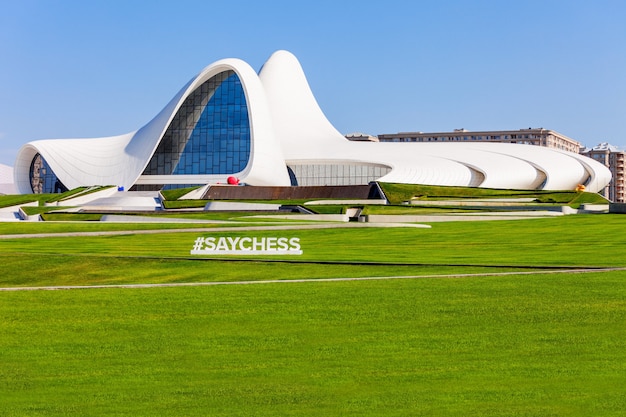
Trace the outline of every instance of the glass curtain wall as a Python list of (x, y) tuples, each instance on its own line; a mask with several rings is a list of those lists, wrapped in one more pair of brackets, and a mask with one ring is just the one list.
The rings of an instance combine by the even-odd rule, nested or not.
[(235, 174), (245, 169), (250, 155), (250, 126), (247, 105), (244, 91), (238, 76), (232, 71), (226, 71), (211, 78), (194, 91), (183, 103), (165, 133), (155, 153), (144, 171), (142, 175), (191, 175), (214, 174)]
[(288, 170), (291, 182), (291, 185), (308, 186), (341, 185), (364, 185), (376, 180), (390, 172), (391, 168), (383, 165), (369, 164), (321, 164), (288, 164)]
[(61, 193), (67, 191), (67, 188), (61, 182), (43, 157), (37, 152), (31, 163), (29, 174), (30, 185), (33, 193)]

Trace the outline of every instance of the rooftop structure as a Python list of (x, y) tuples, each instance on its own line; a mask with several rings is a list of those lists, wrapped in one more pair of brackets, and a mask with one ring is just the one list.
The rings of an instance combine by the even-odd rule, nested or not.
[(350, 140), (351, 141), (364, 141), (375, 142), (379, 142), (379, 141), (378, 137), (363, 133), (357, 132), (353, 133), (352, 133), (345, 135), (346, 139)]

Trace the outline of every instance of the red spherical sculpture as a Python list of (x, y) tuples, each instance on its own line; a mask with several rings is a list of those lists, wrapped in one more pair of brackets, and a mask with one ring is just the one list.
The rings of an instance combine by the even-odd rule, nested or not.
[(227, 178), (227, 183), (231, 185), (237, 185), (239, 183), (239, 179), (233, 176), (231, 176)]

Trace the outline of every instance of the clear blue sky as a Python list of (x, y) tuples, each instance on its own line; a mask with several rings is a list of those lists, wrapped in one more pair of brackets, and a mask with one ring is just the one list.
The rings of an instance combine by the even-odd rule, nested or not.
[(299, 1), (127, 0), (0, 0), (0, 163), (12, 165), (19, 146), (35, 139), (108, 136), (134, 131), (150, 120), (189, 79), (218, 58), (239, 57), (258, 70), (273, 51), (286, 48), (298, 57), (322, 110), (340, 132), (391, 133), (402, 131), (448, 131), (458, 128), (482, 130), (540, 127), (556, 130), (591, 147), (604, 141), (626, 148), (626, 1), (622, 0), (475, 0)]

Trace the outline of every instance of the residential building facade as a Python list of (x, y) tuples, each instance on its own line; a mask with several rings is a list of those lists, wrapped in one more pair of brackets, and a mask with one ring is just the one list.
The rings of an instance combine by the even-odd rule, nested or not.
[(583, 145), (577, 141), (552, 130), (541, 128), (527, 128), (529, 129), (511, 130), (485, 131), (469, 131), (465, 129), (456, 129), (452, 132), (425, 133), (423, 132), (401, 132), (393, 134), (379, 134), (377, 139), (381, 142), (489, 142), (523, 144), (528, 144), (563, 150), (576, 153), (580, 153)]
[(584, 149), (581, 153), (607, 166), (611, 172), (612, 178), (609, 185), (600, 193), (613, 202), (620, 203), (626, 203), (626, 178), (624, 172), (626, 161), (626, 151), (622, 150), (617, 147), (604, 142), (592, 148)]

